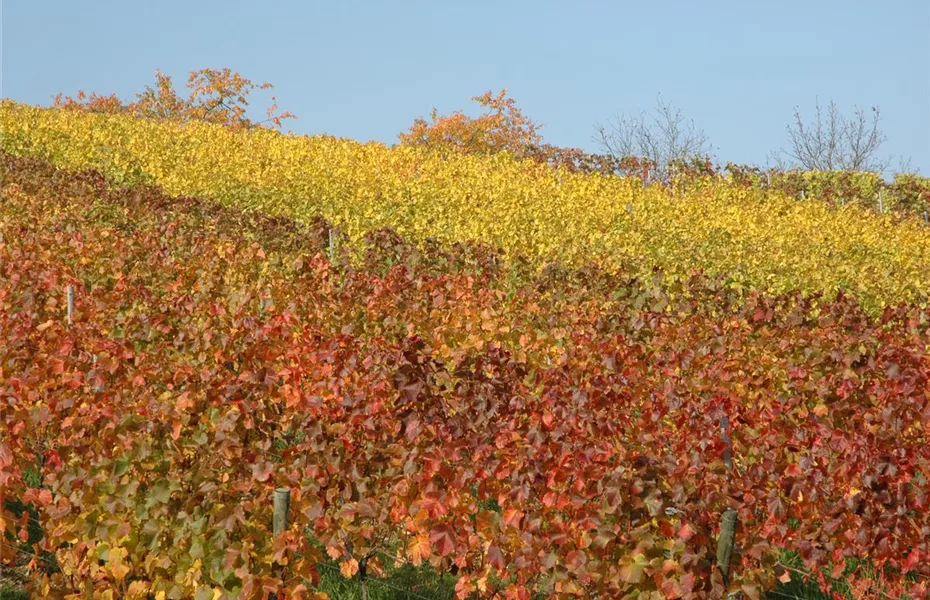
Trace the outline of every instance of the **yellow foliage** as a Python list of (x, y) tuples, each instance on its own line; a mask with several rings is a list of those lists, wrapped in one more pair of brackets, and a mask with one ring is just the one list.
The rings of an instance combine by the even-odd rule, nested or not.
[(117, 184), (157, 183), (170, 194), (208, 197), (228, 204), (306, 220), (319, 215), (340, 225), (356, 242), (369, 230), (388, 227), (415, 241), (433, 237), (443, 242), (475, 240), (501, 247), (510, 255), (524, 255), (540, 266), (552, 260), (575, 266), (594, 261), (609, 269), (631, 264), (645, 274), (657, 265), (672, 275), (684, 275), (694, 268), (725, 275), (733, 286), (777, 292), (799, 289), (807, 292), (849, 290), (872, 310), (901, 301), (925, 301), (930, 287), (930, 228), (911, 222), (898, 223), (853, 204), (835, 210), (822, 202), (799, 201), (780, 193), (713, 180), (673, 193), (660, 186), (643, 186), (637, 179), (574, 173), (516, 159), (505, 153), (482, 155), (458, 153), (449, 156), (430, 148), (363, 143), (326, 136), (304, 137), (261, 129), (237, 132), (204, 122), (175, 123), (120, 115), (44, 109), (4, 100), (0, 113), (1, 148), (12, 154), (42, 156), (67, 169), (97, 168)]

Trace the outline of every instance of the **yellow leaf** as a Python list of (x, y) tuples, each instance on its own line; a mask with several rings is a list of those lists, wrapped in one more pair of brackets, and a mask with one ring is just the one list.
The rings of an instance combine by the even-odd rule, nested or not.
[(127, 592), (127, 598), (131, 600), (141, 600), (148, 597), (149, 583), (141, 580), (136, 580), (131, 583)]
[(352, 578), (359, 570), (359, 565), (356, 559), (352, 558), (351, 559), (345, 560), (340, 563), (340, 570), (344, 577), (348, 579)]
[(124, 548), (113, 548), (109, 550), (107, 564), (107, 571), (118, 581), (122, 581), (130, 571), (130, 567), (125, 564), (124, 559), (129, 552)]

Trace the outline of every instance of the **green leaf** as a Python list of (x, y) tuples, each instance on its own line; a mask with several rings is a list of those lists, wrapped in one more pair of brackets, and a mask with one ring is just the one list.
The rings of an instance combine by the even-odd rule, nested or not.
[(130, 463), (128, 457), (122, 456), (116, 459), (114, 463), (114, 475), (118, 477), (126, 473), (129, 469), (129, 465)]

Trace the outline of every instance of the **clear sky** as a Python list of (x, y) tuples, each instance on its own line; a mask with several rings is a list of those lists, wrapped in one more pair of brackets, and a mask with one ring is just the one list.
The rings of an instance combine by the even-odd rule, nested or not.
[(835, 100), (843, 110), (879, 105), (888, 139), (884, 153), (907, 158), (926, 175), (930, 173), (930, 0), (835, 0), (608, 2), (574, 1), (330, 1), (86, 0), (3, 0), (2, 5), (2, 96), (34, 104), (48, 104), (55, 92), (98, 91), (128, 98), (154, 80), (154, 69), (161, 69), (182, 86), (190, 69), (229, 67), (253, 79), (273, 82), (280, 106), (299, 115), (288, 127), (299, 133), (322, 133), (394, 143), (397, 133), (435, 106), (443, 113), (462, 108), (474, 115), (469, 97), (506, 86), (526, 115), (546, 125), (542, 132), (550, 143), (594, 150), (594, 124), (620, 113), (653, 108), (657, 95), (678, 107), (710, 136), (718, 160), (764, 164), (770, 152), (786, 144), (785, 128), (796, 105), (810, 115), (815, 101)]

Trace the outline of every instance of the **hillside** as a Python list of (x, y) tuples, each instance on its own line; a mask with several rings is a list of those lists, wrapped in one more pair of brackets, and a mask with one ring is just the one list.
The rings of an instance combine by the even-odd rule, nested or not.
[(853, 203), (835, 207), (835, 202), (801, 201), (786, 194), (716, 179), (702, 180), (683, 190), (643, 185), (638, 180), (558, 172), (530, 162), (515, 162), (505, 155), (481, 156), (442, 153), (411, 147), (392, 148), (327, 137), (306, 138), (262, 130), (238, 133), (205, 122), (181, 125), (129, 117), (44, 109), (3, 101), (0, 145), (8, 153), (46, 158), (68, 169), (99, 168), (109, 180), (123, 185), (156, 184), (169, 194), (210, 198), (228, 206), (285, 216), (307, 224), (319, 216), (339, 226), (354, 244), (370, 231), (387, 228), (418, 244), (431, 239), (444, 243), (471, 240), (502, 249), (509, 259), (524, 257), (537, 268), (552, 262), (575, 268), (593, 263), (603, 270), (649, 275), (659, 266), (669, 279), (683, 279), (697, 268), (712, 277), (720, 276), (737, 289), (781, 293), (797, 290), (834, 297), (839, 290), (852, 294), (874, 314), (901, 302), (926, 303), (930, 286), (930, 227), (918, 219), (899, 221)]
[[(646, 595), (703, 599), (721, 593), (714, 564), (720, 515), (729, 507), (738, 511), (740, 552), (730, 587), (756, 598), (782, 580), (820, 569), (848, 575), (848, 589), (870, 589), (876, 582), (863, 562), (883, 568), (882, 589), (922, 598), (930, 572), (928, 485), (930, 474), (930, 311), (911, 304), (875, 315), (852, 298), (741, 291), (731, 280), (692, 274), (674, 281), (632, 259), (627, 267), (551, 266), (541, 272), (488, 246), (423, 242), (455, 213), (443, 203), (428, 222), (414, 212), (345, 214), (349, 237), (310, 215), (376, 189), (358, 184), (342, 162), (394, 158), (385, 148), (257, 135), (249, 142), (293, 144), (333, 152), (331, 168), (294, 186), (318, 185), (317, 203), (275, 206), (296, 220), (237, 208), (244, 185), (204, 171), (202, 184), (227, 206), (140, 186), (112, 188), (100, 173), (63, 171), (46, 161), (3, 154), (0, 415), (4, 495), (34, 505), (44, 538), (31, 539), (25, 512), (4, 511), (5, 528), (24, 542), (19, 553), (37, 553), (35, 587), (43, 597), (73, 589), (121, 591), (128, 598), (260, 596), (283, 586), (292, 597), (314, 597), (320, 564), (328, 562), (356, 579), (362, 567), (374, 578), (398, 561), (453, 572), (456, 594), (517, 598)], [(741, 223), (756, 209), (756, 223), (808, 223), (817, 214), (828, 238), (846, 229), (869, 248), (842, 257), (849, 270), (885, 257), (908, 267), (854, 280), (873, 297), (925, 289), (927, 234), (909, 225), (747, 193), (706, 206), (709, 221)], [(525, 167), (502, 159), (449, 161), (417, 156), (466, 188), (480, 184), (475, 169), (501, 165), (486, 198), (490, 204), (511, 201), (521, 181), (530, 200), (557, 189), (553, 213), (528, 200), (522, 218), (558, 219), (571, 205), (587, 218), (627, 218), (596, 203), (622, 193), (651, 208), (682, 228), (672, 206), (732, 192), (714, 187), (682, 201), (624, 183), (519, 173)], [(140, 163), (176, 193), (210, 164), (244, 174), (218, 158), (228, 139), (220, 130), (193, 128), (181, 134), (216, 135), (213, 162), (173, 153), (174, 171), (159, 160), (159, 124), (115, 120), (104, 129), (76, 119), (77, 136), (124, 135), (126, 153), (146, 139), (152, 162)], [(55, 162), (74, 167), (94, 163), (71, 138), (49, 143), (51, 129), (20, 128), (14, 139), (4, 111), (4, 148), (17, 138), (21, 153), (57, 152)], [(291, 529), (275, 541), (271, 531), (271, 496), (280, 486), (291, 489)], [(721, 249), (746, 247), (759, 226), (706, 249), (700, 260), (729, 264)], [(685, 232), (675, 242), (643, 235), (636, 244), (667, 257), (683, 256)], [(789, 242), (808, 230), (799, 226), (772, 238), (763, 257), (791, 256)], [(568, 259), (621, 256), (594, 241), (565, 248)], [(389, 229), (361, 235), (362, 225), (394, 222), (419, 244)], [(784, 551), (798, 553), (801, 572), (784, 569)], [(493, 213), (476, 201), (471, 228)], [(284, 176), (272, 166), (248, 185)], [(281, 193), (254, 185), (256, 202)], [(832, 274), (820, 267), (807, 282), (824, 281)], [(720, 435), (721, 418), (728, 418), (728, 445)], [(75, 295), (71, 317), (66, 307), (68, 285)], [(493, 234), (507, 241), (507, 220)], [(590, 211), (578, 194), (591, 189)], [(254, 151), (236, 160), (260, 160)]]

